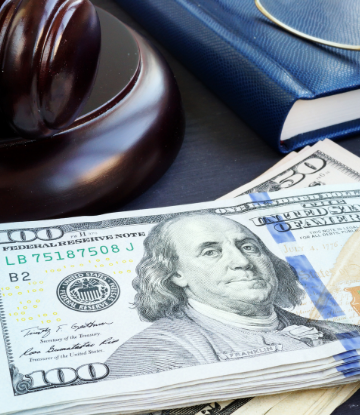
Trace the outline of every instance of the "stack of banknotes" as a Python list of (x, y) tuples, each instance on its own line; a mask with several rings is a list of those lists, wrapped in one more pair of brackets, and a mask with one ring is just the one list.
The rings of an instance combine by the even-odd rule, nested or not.
[(1, 399), (0, 414), (122, 414), (141, 413), (190, 415), (275, 414), (323, 415), (329, 413), (356, 391), (360, 377), (360, 188), (360, 164), (358, 158), (330, 141), (325, 141), (287, 157), (259, 178), (214, 202), (88, 217), (0, 225), (0, 315), (3, 339), (0, 343)]
[[(239, 188), (222, 197), (223, 199), (239, 197), (249, 192), (272, 192), (285, 190), (290, 187), (302, 188), (360, 181), (354, 178), (354, 171), (357, 177), (360, 170), (360, 159), (329, 140), (325, 140), (312, 147), (307, 147), (298, 152), (293, 152), (284, 157), (281, 161), (250, 183)], [(329, 415), (357, 391), (360, 387), (360, 381), (336, 387), (293, 391), (250, 398), (244, 398), (174, 409), (158, 411), (146, 415), (281, 415), (287, 413), (298, 415)], [(314, 161), (318, 163), (320, 158), (322, 160), (320, 170), (315, 166)], [(360, 271), (359, 273), (359, 286), (360, 284)], [(299, 172), (302, 176), (296, 176)]]

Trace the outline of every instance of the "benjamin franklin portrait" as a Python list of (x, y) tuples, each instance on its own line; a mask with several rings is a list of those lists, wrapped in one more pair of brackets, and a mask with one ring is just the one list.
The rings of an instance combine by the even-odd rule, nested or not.
[(301, 303), (305, 293), (299, 282), (296, 272), (289, 264), (272, 253), (258, 237), (243, 225), (226, 217), (213, 214), (183, 214), (158, 224), (150, 232), (144, 242), (144, 255), (137, 267), (137, 275), (132, 284), (136, 292), (134, 304), (141, 320), (153, 323), (120, 346), (107, 361), (110, 371), (108, 379), (147, 374), (193, 366), (310, 348), (337, 340), (337, 334), (349, 332), (358, 334), (359, 328), (355, 326), (326, 321), (309, 320), (288, 311)]

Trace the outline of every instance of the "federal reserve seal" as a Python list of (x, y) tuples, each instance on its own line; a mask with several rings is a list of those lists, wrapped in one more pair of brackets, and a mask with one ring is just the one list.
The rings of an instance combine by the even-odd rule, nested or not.
[(62, 304), (72, 310), (83, 312), (97, 312), (108, 308), (114, 304), (118, 299), (120, 294), (120, 289), (118, 283), (111, 277), (105, 274), (98, 272), (86, 271), (72, 274), (63, 279), (58, 286), (57, 291), (57, 296)]

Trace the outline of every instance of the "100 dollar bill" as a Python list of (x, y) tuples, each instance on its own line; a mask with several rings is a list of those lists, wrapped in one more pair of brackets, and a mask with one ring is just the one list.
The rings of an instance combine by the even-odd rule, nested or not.
[[(360, 184), (292, 190), (279, 195), (245, 195), (237, 199), (137, 212), (117, 213), (94, 218), (83, 218), (0, 225), (0, 315), (4, 339), (0, 347), (0, 370), (5, 374), (0, 389), (4, 401), (2, 413), (36, 407), (40, 402), (44, 405), (118, 394), (127, 394), (228, 375), (254, 372), (301, 361), (310, 362), (344, 352), (349, 347), (358, 348), (360, 313), (356, 303), (359, 290), (357, 254), (357, 230), (360, 225)], [(265, 333), (235, 328), (231, 339), (227, 337), (228, 323), (235, 317), (228, 311), (236, 306), (238, 315), (245, 311), (272, 313), (279, 323)], [(229, 399), (255, 393), (259, 389), (248, 387), (229, 392)], [(335, 379), (345, 379), (345, 375), (334, 369)], [(350, 265), (343, 260), (347, 254), (353, 259)], [(170, 380), (169, 373), (181, 368)], [(216, 398), (217, 388), (210, 393)]]

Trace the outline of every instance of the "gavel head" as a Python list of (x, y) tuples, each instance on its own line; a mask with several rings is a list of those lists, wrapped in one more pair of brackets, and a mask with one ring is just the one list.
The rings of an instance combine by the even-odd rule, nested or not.
[(20, 136), (33, 139), (51, 136), (72, 124), (79, 114), (90, 94), (96, 76), (101, 46), (101, 32), (99, 20), (94, 7), (89, 0), (0, 0), (0, 109), (2, 114)]

